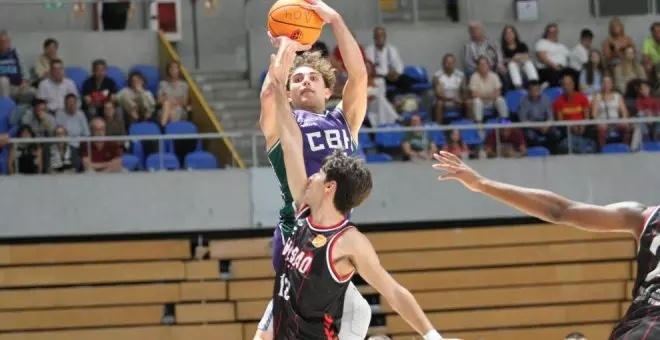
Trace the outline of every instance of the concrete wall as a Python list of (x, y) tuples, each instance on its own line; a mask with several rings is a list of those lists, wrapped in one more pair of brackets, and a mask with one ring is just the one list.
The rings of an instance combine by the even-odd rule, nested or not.
[[(0, 177), (0, 237), (23, 236), (107, 234), (147, 232), (208, 231), (236, 228), (271, 227), (275, 225), (282, 200), (271, 168), (257, 168), (248, 170), (222, 170), (211, 172), (170, 172), (160, 173), (25, 177)], [(657, 189), (660, 185), (660, 178), (656, 174), (660, 161), (657, 154), (640, 153), (626, 156), (606, 155), (553, 157), (544, 159), (494, 160), (473, 161), (469, 164), (488, 177), (516, 184), (553, 190), (572, 199), (599, 204), (633, 199), (650, 205), (658, 204)], [(435, 181), (438, 174), (430, 168), (430, 164), (395, 163), (370, 166), (374, 180), (374, 189), (370, 198), (354, 212), (353, 221), (359, 224), (477, 219), (524, 216), (520, 212), (468, 190), (456, 183)]]

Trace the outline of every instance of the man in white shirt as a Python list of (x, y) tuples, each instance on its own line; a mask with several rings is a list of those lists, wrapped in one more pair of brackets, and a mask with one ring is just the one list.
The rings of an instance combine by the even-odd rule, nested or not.
[[(448, 54), (443, 57), (443, 68), (435, 73), (433, 81), (436, 104), (434, 112), (434, 119), (439, 124), (449, 124), (452, 120), (459, 119), (464, 117), (466, 108), (471, 102), (466, 100), (466, 80), (463, 72), (455, 68), (456, 57), (452, 54)], [(458, 112), (463, 115), (449, 116), (447, 114), (448, 112)]]
[(549, 86), (554, 87), (560, 86), (559, 81), (564, 74), (569, 74), (574, 78), (576, 85), (579, 77), (579, 73), (569, 67), (568, 58), (570, 54), (569, 50), (565, 45), (558, 42), (558, 36), (559, 32), (557, 24), (551, 23), (546, 28), (542, 39), (537, 42), (535, 46), (536, 54), (538, 59), (537, 66), (541, 83), (547, 82)]
[(376, 26), (373, 34), (374, 44), (368, 46), (365, 50), (365, 57), (373, 63), (375, 71), (374, 81), (378, 87), (385, 87), (388, 85), (395, 85), (395, 91), (388, 91), (388, 97), (398, 94), (404, 94), (410, 92), (412, 86), (413, 80), (409, 77), (403, 74), (404, 69), (404, 65), (400, 57), (398, 49), (394, 46), (386, 42), (387, 38), (387, 34), (384, 27)]
[(65, 77), (63, 62), (59, 59), (55, 59), (51, 61), (50, 77), (40, 81), (37, 93), (37, 97), (47, 102), (48, 110), (53, 114), (59, 110), (64, 110), (65, 106), (65, 97), (69, 94), (73, 94), (79, 97), (77, 87), (73, 81)]
[(583, 69), (584, 65), (589, 59), (589, 52), (591, 51), (592, 47), (593, 38), (594, 36), (592, 31), (588, 29), (582, 29), (580, 36), (580, 42), (574, 47), (569, 56), (569, 66), (573, 69), (579, 72)]

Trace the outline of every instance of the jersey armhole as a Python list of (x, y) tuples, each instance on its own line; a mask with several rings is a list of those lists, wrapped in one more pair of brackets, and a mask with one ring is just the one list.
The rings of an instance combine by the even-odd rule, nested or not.
[(355, 148), (355, 150), (351, 150), (356, 154), (359, 150), (359, 145), (358, 141), (354, 139), (352, 132), (353, 132), (351, 127), (350, 124), (345, 116), (345, 113), (343, 109), (343, 102), (344, 101), (340, 102), (342, 105), (342, 107), (336, 109), (339, 113), (341, 117), (344, 121), (349, 132), (349, 135), (351, 139), (351, 146)]
[(356, 271), (354, 270), (346, 275), (340, 275), (336, 270), (334, 263), (332, 254), (335, 243), (346, 231), (356, 227), (350, 226), (345, 228), (333, 236), (328, 243), (326, 250), (326, 261), (328, 268), (328, 270), (335, 282), (340, 283), (345, 283), (351, 280)]
[(660, 207), (660, 204), (659, 206), (651, 207), (650, 206), (650, 210), (646, 216), (645, 215), (643, 226), (639, 235), (638, 240), (641, 239), (641, 238), (649, 224), (652, 217), (653, 216), (654, 216)]

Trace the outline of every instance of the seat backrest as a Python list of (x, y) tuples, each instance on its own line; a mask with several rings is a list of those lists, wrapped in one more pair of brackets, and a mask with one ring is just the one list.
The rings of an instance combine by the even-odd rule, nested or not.
[(371, 163), (379, 163), (390, 162), (392, 161), (392, 157), (387, 154), (383, 153), (378, 153), (374, 154), (366, 155), (366, 162)]
[(532, 147), (528, 149), (527, 155), (530, 157), (544, 157), (550, 155), (550, 154), (549, 150), (544, 147), (538, 146), (536, 147)]
[(521, 99), (527, 95), (527, 91), (523, 90), (512, 90), (507, 92), (505, 96), (506, 102), (508, 107), (511, 112), (517, 112), (518, 110)]
[(82, 92), (82, 86), (89, 76), (89, 72), (83, 68), (77, 67), (66, 67), (64, 71), (67, 78), (71, 79), (76, 85), (79, 91)]
[(206, 152), (200, 151), (196, 151), (198, 152), (193, 152), (187, 155), (186, 156), (184, 161), (186, 169), (209, 170), (207, 169), (217, 169), (218, 165), (217, 160), (213, 154)]
[(559, 87), (553, 87), (549, 88), (546, 88), (543, 92), (544, 94), (548, 96), (550, 100), (554, 102), (563, 92), (563, 90)]
[(162, 153), (162, 168), (161, 165), (161, 154), (155, 153), (148, 156), (146, 160), (146, 165), (147, 169), (152, 170), (160, 170), (164, 169), (169, 170), (175, 170), (180, 168), (180, 164), (176, 156), (170, 153)]
[[(376, 135), (376, 143), (384, 147), (396, 147), (400, 145), (403, 137), (403, 132), (399, 131), (387, 131), (383, 132), (378, 132)], [(381, 124), (377, 127), (382, 128), (395, 128), (402, 127), (398, 124), (394, 123), (389, 123), (385, 124)]]
[(643, 150), (646, 151), (656, 152), (660, 151), (660, 142), (656, 142), (658, 141), (654, 142), (645, 142), (643, 145)]
[(160, 135), (161, 133), (160, 127), (156, 123), (150, 122), (138, 122), (132, 123), (129, 127), (129, 132), (128, 130), (129, 135)]
[(8, 132), (9, 128), (9, 117), (16, 107), (14, 101), (10, 98), (0, 97), (0, 133)]
[[(196, 126), (192, 123), (187, 121), (178, 121), (167, 124), (165, 128), (165, 134), (171, 135), (184, 134), (197, 134), (198, 130)], [(166, 147), (169, 152), (174, 152), (174, 145), (173, 140), (167, 140)], [(202, 148), (201, 140), (197, 139), (196, 144), (195, 150), (199, 152)]]
[(428, 75), (426, 69), (420, 66), (406, 66), (404, 69), (404, 74), (410, 77), (419, 83), (424, 83), (428, 82)]
[(139, 72), (145, 79), (147, 83), (146, 88), (150, 90), (154, 96), (156, 96), (160, 80), (160, 72), (157, 66), (150, 65), (135, 65), (129, 70), (129, 74), (133, 72)]
[(602, 149), (602, 153), (627, 153), (631, 151), (629, 146), (625, 144), (621, 143), (614, 143), (612, 144), (606, 144)]
[(127, 86), (127, 77), (123, 70), (120, 68), (116, 66), (108, 66), (107, 71), (107, 77), (108, 77), (116, 82), (117, 90), (121, 90), (123, 88)]

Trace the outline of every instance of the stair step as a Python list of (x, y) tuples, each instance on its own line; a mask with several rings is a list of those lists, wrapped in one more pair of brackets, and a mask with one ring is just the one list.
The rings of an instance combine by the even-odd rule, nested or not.
[(248, 75), (243, 71), (194, 71), (190, 73), (194, 79), (198, 82), (211, 81), (225, 81), (246, 80)]
[(236, 99), (245, 100), (259, 100), (258, 94), (252, 89), (219, 88), (208, 84), (200, 85), (200, 88), (204, 97), (208, 101), (219, 101)]
[(242, 99), (244, 100), (236, 99), (226, 99), (228, 100), (216, 101), (212, 102), (212, 106), (221, 110), (232, 111), (236, 109), (245, 110), (253, 110), (258, 113), (260, 109), (260, 103), (258, 100), (254, 100)]
[(248, 80), (215, 80), (203, 79), (195, 82), (201, 86), (205, 85), (209, 85), (214, 88), (225, 89), (250, 89), (249, 82)]

